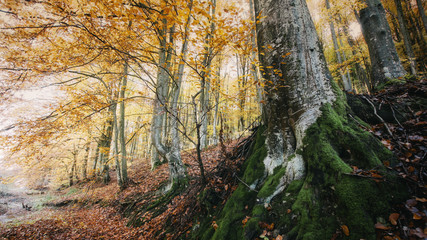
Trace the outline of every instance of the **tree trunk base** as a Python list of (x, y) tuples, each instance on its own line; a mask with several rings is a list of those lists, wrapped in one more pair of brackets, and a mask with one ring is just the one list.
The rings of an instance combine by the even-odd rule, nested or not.
[(347, 118), (347, 106), (343, 100), (337, 100), (334, 106), (326, 104), (322, 108), (322, 116), (308, 129), (304, 142), (304, 150), (298, 153), (303, 156), (307, 170), (304, 178), (296, 180), (285, 186), (284, 181), (286, 169), (278, 166), (272, 175), (266, 178), (263, 161), (266, 156), (265, 140), (262, 131), (259, 132), (251, 154), (244, 166), (244, 172), (239, 186), (216, 217), (217, 230), (212, 227), (201, 232), (205, 233), (202, 239), (253, 239), (260, 236), (263, 232), (274, 238), (280, 235), (289, 239), (330, 239), (334, 237), (346, 239), (376, 239), (375, 224), (389, 218), (390, 210), (394, 203), (403, 201), (407, 195), (405, 184), (392, 172), (384, 168), (383, 161), (393, 164), (395, 157), (382, 144), (369, 133), (360, 129), (357, 122), (351, 118)]

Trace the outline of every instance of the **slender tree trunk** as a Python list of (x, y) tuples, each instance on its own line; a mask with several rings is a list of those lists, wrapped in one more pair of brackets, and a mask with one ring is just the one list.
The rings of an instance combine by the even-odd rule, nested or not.
[[(251, 58), (251, 74), (253, 77), (256, 84), (257, 94), (257, 100), (258, 100), (261, 119), (261, 122), (264, 123), (267, 117), (265, 115), (265, 105), (264, 107), (265, 98), (264, 93), (262, 87), (261, 88), (262, 82), (261, 84), (262, 79), (259, 78), (259, 70), (256, 64), (255, 64), (257, 60), (256, 52), (257, 48), (256, 35), (256, 30), (254, 26), (251, 31), (251, 40), (253, 51), (252, 49)], [(255, 25), (256, 21), (256, 20), (253, 0), (249, 0), (250, 13), (251, 19), (254, 23)]]
[(114, 123), (113, 121), (114, 129), (114, 137), (113, 141), (114, 145), (114, 156), (116, 169), (117, 181), (118, 184), (121, 188), (123, 185), (121, 173), (121, 170), (119, 156), (119, 145), (118, 141), (119, 135), (119, 131), (117, 115), (117, 103), (114, 103), (113, 106), (113, 115)]
[[(340, 66), (339, 69), (340, 74), (342, 82), (343, 82), (344, 90), (347, 92), (353, 91), (352, 90), (351, 78), (350, 80), (343, 72), (341, 68), (343, 63), (341, 56), (341, 52), (339, 47), (334, 24), (330, 16), (329, 17), (329, 24), (331, 32), (332, 39), (335, 53), (336, 53), (337, 61)], [(325, 0), (326, 8), (328, 11), (330, 8), (329, 0)]]
[(98, 175), (97, 166), (98, 161), (100, 152), (100, 144), (97, 140), (97, 144), (95, 154), (93, 158), (92, 176), (92, 178), (94, 178)]
[(217, 130), (218, 120), (219, 100), (220, 95), (221, 79), (221, 59), (219, 59), (218, 64), (216, 76), (217, 76), (216, 83), (216, 87), (214, 93), (215, 106), (214, 110), (213, 125), (212, 144), (216, 145), (218, 142)]
[(401, 0), (394, 0), (394, 2), (396, 6), (397, 11), (400, 30), (402, 34), (404, 42), (405, 49), (410, 65), (411, 73), (416, 76), (416, 67), (415, 56), (412, 47), (406, 21), (404, 17), (403, 10), (401, 2)]
[(183, 80), (185, 63), (187, 57), (188, 51), (188, 44), (189, 26), (191, 22), (191, 13), (193, 2), (192, 0), (188, 6), (190, 10), (189, 16), (188, 16), (185, 28), (183, 43), (180, 56), (177, 75), (174, 82), (175, 86), (175, 89), (172, 96), (170, 120), (171, 122), (170, 130), (171, 140), (171, 146), (169, 151), (167, 155), (169, 170), (171, 177), (175, 184), (181, 184), (186, 175), (186, 171), (183, 165), (181, 157), (181, 142), (179, 134), (179, 127), (178, 122), (179, 118), (178, 103), (180, 96), (181, 88)]
[(83, 161), (82, 170), (82, 176), (85, 181), (87, 178), (87, 166), (89, 159), (89, 155), (91, 140), (90, 136), (88, 141), (85, 147), (85, 156)]
[[(161, 141), (163, 121), (166, 104), (166, 96), (164, 95), (165, 89), (169, 79), (168, 71), (167, 54), (168, 56), (167, 49), (168, 49), (166, 37), (167, 37), (166, 26), (166, 20), (163, 20), (163, 24), (164, 26), (159, 37), (159, 41), (160, 45), (158, 54), (159, 56), (159, 63), (157, 77), (157, 84), (155, 92), (155, 97), (153, 111), (153, 117), (151, 125), (151, 140), (153, 145), (157, 151), (161, 156), (165, 156), (167, 152), (167, 149)], [(152, 158), (152, 168), (156, 168), (156, 165), (161, 164), (157, 160)]]
[(422, 20), (424, 27), (425, 32), (427, 33), (427, 19), (424, 9), (422, 0), (416, 0), (417, 4), (418, 10), (420, 17)]
[(103, 181), (106, 185), (111, 179), (109, 173), (109, 158), (112, 139), (113, 134), (114, 120), (114, 113), (115, 109), (114, 104), (110, 104), (107, 115), (107, 119), (105, 123), (105, 132), (104, 130), (102, 137), (101, 135), (100, 151), (100, 155), (99, 162), (101, 165), (101, 173)]
[(120, 136), (119, 136), (121, 151), (121, 180), (122, 186), (126, 186), (128, 181), (127, 170), (126, 138), (125, 129), (125, 101), (126, 95), (125, 97), (127, 85), (128, 65), (126, 62), (124, 65), (124, 70), (122, 84), (120, 94), (120, 130), (119, 128)]
[[(73, 159), (71, 170), (69, 176), (69, 186), (73, 186), (74, 184), (74, 177), (76, 173), (77, 159), (78, 150), (74, 149), (72, 153)], [(75, 146), (74, 146), (74, 148), (77, 148)]]
[(201, 108), (202, 114), (200, 115), (201, 125), (201, 130), (200, 134), (201, 140), (201, 144), (200, 146), (202, 150), (207, 147), (207, 136), (208, 132), (207, 131), (208, 123), (209, 117), (208, 119), (209, 109), (209, 95), (210, 83), (209, 81), (211, 64), (213, 59), (212, 53), (213, 50), (211, 45), (212, 43), (212, 36), (215, 31), (215, 21), (214, 23), (216, 8), (216, 0), (210, 0), (210, 10), (211, 22), (210, 29), (205, 38), (205, 42), (207, 46), (205, 48), (205, 52), (202, 64), (204, 69), (201, 73), (201, 89), (203, 90), (200, 95)]
[[(185, 178), (185, 169), (182, 163), (180, 151), (180, 142), (177, 123), (178, 119), (177, 108), (180, 90), (180, 86), (175, 88), (173, 99), (169, 106), (167, 106), (167, 101), (164, 89), (168, 85), (170, 76), (167, 71), (171, 69), (171, 65), (170, 61), (172, 55), (170, 46), (173, 42), (173, 35), (174, 27), (171, 28), (171, 34), (169, 44), (166, 40), (166, 26), (167, 21), (163, 19), (163, 24), (164, 26), (162, 36), (160, 36), (159, 65), (156, 92), (156, 99), (154, 108), (154, 112), (152, 124), (152, 141), (159, 154), (167, 160), (169, 166), (170, 180), (171, 186), (174, 187), (181, 184), (183, 179)], [(162, 119), (160, 116), (162, 112), (168, 112), (169, 109), (171, 116), (171, 126), (170, 130), (172, 143), (168, 146), (164, 145), (160, 140), (160, 131), (162, 124)], [(184, 60), (181, 62), (182, 70), (178, 75), (180, 75), (182, 80)]]
[[(367, 92), (370, 93), (371, 89), (372, 90), (370, 81), (365, 69), (363, 69), (363, 68), (359, 62), (360, 61), (356, 61), (355, 64), (356, 72), (359, 79), (365, 86)], [(345, 37), (346, 35), (347, 41), (352, 50), (352, 53), (353, 57), (356, 57), (357, 55), (356, 47), (357, 48), (355, 41), (353, 40), (348, 31), (348, 27), (344, 25), (343, 30)]]
[(392, 40), (390, 28), (386, 19), (384, 8), (379, 0), (368, 0), (368, 7), (361, 10), (360, 13), (360, 21), (362, 28), (362, 32), (368, 47), (371, 60), (371, 75), (372, 81), (375, 87), (382, 83), (386, 82), (389, 79), (401, 77), (406, 74), (406, 72), (403, 67), (398, 56), (395, 46)]

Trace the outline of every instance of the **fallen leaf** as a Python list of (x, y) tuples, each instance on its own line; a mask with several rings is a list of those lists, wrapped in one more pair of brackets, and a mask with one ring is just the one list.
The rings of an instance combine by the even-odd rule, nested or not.
[(265, 238), (267, 234), (267, 232), (265, 229), (262, 234), (260, 236), (261, 238)]
[(343, 231), (343, 233), (347, 236), (349, 236), (350, 232), (349, 234), (349, 228), (345, 225), (341, 225), (341, 227)]
[(422, 219), (422, 217), (419, 213), (415, 212), (413, 214), (413, 218), (414, 220), (418, 220)]
[(242, 220), (243, 227), (244, 226), (245, 226), (247, 222), (251, 217), (250, 216), (246, 216), (245, 219)]
[(416, 201), (425, 203), (426, 201), (427, 203), (427, 199), (425, 198), (418, 198), (417, 196)]
[(216, 230), (218, 227), (218, 223), (217, 225), (216, 221), (213, 221), (212, 223), (212, 227)]
[(387, 230), (391, 228), (389, 227), (387, 227), (383, 225), (383, 224), (378, 222), (378, 223), (375, 224), (375, 228), (378, 229), (383, 230)]
[(400, 215), (398, 214), (400, 213), (392, 213), (391, 215), (390, 213), (389, 219), (392, 224), (393, 225), (397, 225), (397, 221)]

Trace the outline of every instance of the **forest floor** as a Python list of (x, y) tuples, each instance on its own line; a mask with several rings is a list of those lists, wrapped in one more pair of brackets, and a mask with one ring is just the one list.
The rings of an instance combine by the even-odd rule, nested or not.
[[(0, 239), (189, 239), (191, 231), (201, 224), (195, 220), (197, 216), (209, 214), (210, 209), (222, 208), (228, 198), (241, 181), (237, 176), (250, 141), (236, 141), (212, 147), (203, 152), (203, 156), (208, 183), (202, 185), (194, 150), (183, 153), (183, 159), (189, 174), (188, 187), (178, 192), (168, 195), (158, 191), (166, 184), (168, 177), (167, 165), (162, 165), (152, 172), (147, 161), (135, 162), (129, 175), (132, 181), (126, 189), (121, 192), (115, 181), (115, 171), (111, 171), (112, 181), (107, 186), (97, 181), (81, 182), (71, 187), (57, 191), (52, 191), (44, 195), (8, 195), (4, 194), (0, 196), (0, 217), (3, 221), (0, 226)], [(409, 81), (404, 84), (392, 85), (374, 95), (356, 96), (368, 102), (375, 103), (376, 108), (388, 105), (398, 111), (398, 106), (406, 106), (410, 117), (402, 121), (392, 121), (382, 118), (369, 127), (360, 125), (374, 135), (397, 156), (398, 164), (387, 166), (393, 170), (406, 182), (411, 196), (407, 201), (394, 206), (387, 219), (383, 219), (374, 226), (377, 231), (377, 239), (427, 239), (427, 193), (426, 189), (427, 171), (427, 111), (422, 103), (413, 103), (420, 98), (427, 99), (427, 81)], [(353, 173), (371, 177), (376, 171), (364, 171), (355, 168)], [(34, 207), (29, 211), (22, 208), (22, 202)], [(420, 110), (413, 109), (413, 104), (418, 104)], [(138, 227), (128, 227), (129, 222)], [(216, 224), (213, 220), (211, 225), (215, 228)], [(6, 209), (13, 205), (14, 210)]]

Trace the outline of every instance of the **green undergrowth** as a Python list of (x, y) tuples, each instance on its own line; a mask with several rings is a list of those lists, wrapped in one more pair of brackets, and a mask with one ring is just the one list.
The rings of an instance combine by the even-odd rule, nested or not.
[[(270, 204), (263, 201), (273, 194), (285, 173), (285, 169), (278, 167), (271, 176), (265, 178), (263, 161), (267, 153), (264, 134), (259, 131), (250, 156), (245, 162), (241, 178), (242, 182), (227, 201), (224, 207), (202, 220), (199, 228), (193, 233), (194, 239), (256, 239), (264, 230), (261, 223), (274, 224), (275, 231), (288, 239), (330, 239), (335, 235), (340, 239), (376, 239), (374, 226), (378, 219), (386, 219), (393, 204), (404, 199), (407, 194), (406, 188), (394, 174), (383, 166), (385, 162), (392, 164), (396, 160), (392, 153), (388, 150), (375, 138), (371, 134), (360, 129), (358, 120), (347, 117), (348, 107), (344, 100), (337, 100), (334, 105), (327, 104), (322, 107), (322, 116), (307, 131), (303, 150), (298, 152), (306, 160), (306, 176), (302, 179), (291, 182), (282, 193), (274, 197)], [(384, 177), (382, 181), (375, 181), (371, 178), (353, 174), (353, 167), (366, 172), (372, 170)], [(346, 226), (349, 231), (348, 237), (344, 232), (342, 226)], [(345, 99), (342, 95), (337, 99)]]

